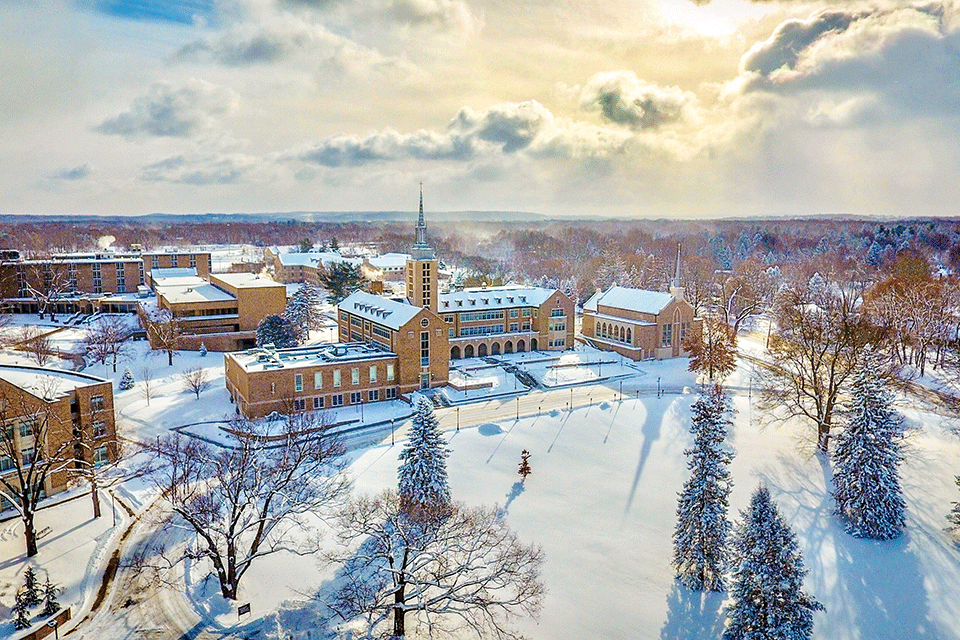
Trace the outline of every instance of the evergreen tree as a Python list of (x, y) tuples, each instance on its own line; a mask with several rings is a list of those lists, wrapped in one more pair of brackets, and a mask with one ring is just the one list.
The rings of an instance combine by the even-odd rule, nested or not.
[(361, 289), (365, 281), (359, 267), (346, 262), (333, 262), (320, 276), (320, 280), (328, 292), (328, 301), (332, 304), (337, 304), (356, 290)]
[(687, 455), (690, 475), (679, 495), (677, 510), (677, 521), (674, 534), (674, 550), (673, 565), (681, 582), (690, 589), (720, 591), (725, 588), (723, 574), (726, 562), (726, 547), (731, 528), (727, 515), (729, 506), (728, 498), (733, 484), (728, 467), (734, 455), (724, 444), (731, 411), (729, 400), (720, 385), (704, 391), (692, 407), (693, 415), (691, 429), (694, 435), (694, 447), (683, 452)]
[(902, 437), (902, 417), (891, 406), (893, 398), (878, 372), (882, 369), (881, 355), (868, 348), (862, 354), (853, 375), (849, 402), (845, 408), (846, 428), (838, 437), (833, 457), (835, 465), (833, 494), (836, 501), (836, 512), (844, 522), (848, 532), (856, 537), (884, 540), (900, 537), (905, 523), (905, 507), (899, 475), (899, 466), (903, 459), (900, 441)]
[(523, 482), (532, 472), (529, 462), (530, 455), (529, 450), (523, 449), (521, 453), (521, 462), (519, 466), (518, 472), (521, 476)]
[(322, 301), (322, 293), (318, 287), (309, 283), (305, 283), (292, 295), (284, 313), (284, 317), (292, 328), (298, 333), (298, 340), (302, 343), (307, 337), (309, 331), (321, 328), (322, 324), (319, 306)]
[(208, 351), (207, 347), (206, 347), (204, 342), (201, 342), (199, 349), (199, 353), (201, 357), (205, 357), (207, 355)]
[(20, 630), (28, 628), (30, 625), (29, 607), (26, 603), (26, 597), (22, 589), (17, 592), (15, 599), (15, 603), (12, 612), (14, 616), (14, 623), (15, 629)]
[[(954, 502), (952, 511), (950, 513), (946, 518), (950, 521), (954, 528), (960, 528), (960, 502)], [(957, 486), (960, 487), (960, 476), (956, 476), (955, 479)]]
[(822, 605), (802, 591), (802, 581), (806, 573), (795, 535), (783, 519), (765, 486), (761, 485), (753, 494), (748, 510), (741, 512), (742, 521), (737, 524), (731, 551), (733, 566), (732, 604), (727, 607), (729, 622), (722, 636), (723, 640), (782, 639), (799, 640), (810, 638), (813, 628), (813, 611), (822, 610)]
[(50, 581), (48, 575), (42, 588), (43, 596), (43, 601), (44, 607), (41, 613), (42, 616), (47, 617), (54, 614), (62, 608), (57, 599), (57, 595), (61, 590)]
[(27, 607), (32, 607), (38, 605), (42, 602), (42, 594), (36, 573), (32, 566), (27, 566), (24, 575), (24, 583), (23, 588), (24, 600)]
[(287, 321), (282, 317), (278, 315), (268, 315), (259, 323), (256, 333), (256, 342), (257, 346), (262, 346), (266, 344), (272, 344), (277, 348), (284, 348), (297, 346), (297, 342), (296, 333)]
[(126, 367), (118, 384), (118, 386), (121, 391), (130, 389), (134, 388), (135, 384), (135, 380), (132, 372), (130, 368)]
[(440, 432), (438, 421), (428, 400), (421, 396), (416, 405), (408, 443), (400, 455), (401, 464), (398, 472), (399, 478), (399, 495), (401, 507), (406, 514), (417, 517), (446, 509), (451, 501), (451, 496), (446, 467), (446, 459), (449, 455), (449, 449)]

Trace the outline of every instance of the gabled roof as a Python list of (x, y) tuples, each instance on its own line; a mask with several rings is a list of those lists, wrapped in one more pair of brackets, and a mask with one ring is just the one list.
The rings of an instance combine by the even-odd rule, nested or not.
[(424, 309), (405, 302), (400, 302), (361, 291), (356, 291), (346, 298), (338, 305), (338, 309), (364, 318), (391, 329), (398, 330), (419, 314)]
[(548, 300), (557, 290), (535, 287), (504, 286), (506, 287), (490, 287), (478, 289), (468, 289), (461, 291), (445, 293), (440, 293), (438, 299), (438, 312), (442, 314), (457, 311), (463, 311), (487, 309), (502, 309), (518, 307), (538, 307)]
[(658, 315), (674, 298), (673, 294), (647, 290), (623, 287), (615, 285), (605, 291), (594, 294), (584, 305), (583, 310), (597, 312), (600, 305), (616, 309)]
[(382, 269), (396, 269), (405, 267), (407, 260), (411, 258), (410, 254), (400, 253), (388, 253), (369, 258), (367, 262), (373, 266)]
[(316, 268), (318, 266), (324, 266), (339, 262), (344, 262), (356, 266), (362, 263), (362, 259), (350, 258), (346, 258), (335, 252), (309, 252), (305, 253), (295, 252), (289, 252), (287, 253), (279, 253), (278, 256), (282, 266), (308, 266)]

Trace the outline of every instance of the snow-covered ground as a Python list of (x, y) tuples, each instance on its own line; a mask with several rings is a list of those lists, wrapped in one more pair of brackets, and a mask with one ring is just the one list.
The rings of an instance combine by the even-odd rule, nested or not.
[[(689, 408), (695, 396), (686, 360), (610, 364), (619, 357), (583, 349), (559, 356), (515, 353), (508, 360), (540, 380), (551, 379), (555, 364), (581, 364), (561, 368), (568, 384), (603, 384), (604, 398), (570, 411), (555, 409), (515, 418), (512, 403), (487, 403), (489, 418), (446, 432), (452, 451), (448, 464), (454, 498), (472, 504), (499, 504), (524, 541), (542, 544), (547, 557), (543, 577), (548, 589), (540, 621), (520, 620), (517, 625), (526, 638), (682, 639), (719, 638), (725, 594), (698, 594), (677, 586), (669, 564), (677, 494), (687, 473), (683, 449), (690, 445)], [(834, 517), (828, 491), (829, 465), (813, 453), (812, 428), (802, 423), (767, 425), (752, 405), (754, 366), (743, 364), (728, 382), (738, 411), (730, 440), (736, 451), (732, 515), (745, 506), (756, 484), (763, 481), (797, 533), (809, 572), (805, 588), (827, 607), (815, 616), (815, 639), (960, 639), (960, 548), (945, 529), (945, 515), (960, 497), (953, 479), (960, 461), (956, 422), (905, 402), (901, 406), (911, 428), (903, 474), (908, 511), (907, 535), (892, 542), (862, 541), (845, 534)], [(337, 621), (323, 622), (325, 611), (310, 595), (322, 592), (335, 570), (317, 558), (280, 554), (254, 564), (241, 586), (240, 602), (251, 602), (252, 613), (238, 624), (235, 610), (220, 600), (201, 566), (193, 566), (188, 593), (196, 610), (224, 629), (264, 638), (319, 638), (323, 629), (336, 633)], [(234, 413), (223, 385), (222, 355), (184, 352), (168, 368), (165, 356), (149, 356), (139, 342), (113, 378), (130, 365), (138, 382), (134, 389), (116, 393), (117, 421), (123, 435), (145, 441), (184, 424), (222, 420)], [(108, 501), (101, 521), (91, 522), (87, 497), (41, 512), (53, 530), (42, 542), (37, 564), (65, 587), (62, 603), (81, 602), (94, 590), (86, 569), (96, 563), (113, 526)], [(356, 494), (370, 494), (394, 486), (403, 431), (398, 429), (398, 439), (351, 452), (349, 470)], [(18, 519), (0, 524), (0, 603), (8, 608), (24, 567)], [(198, 365), (208, 369), (211, 384), (198, 400), (183, 389), (181, 373)], [(471, 372), (476, 379), (492, 378), (491, 391), (514, 394), (515, 376), (498, 366)], [(142, 480), (120, 486), (118, 493), (138, 508), (153, 495)], [(532, 475), (520, 486), (517, 471), (522, 448), (531, 451)], [(152, 396), (147, 406), (140, 372), (146, 363), (153, 374)], [(743, 349), (757, 352), (765, 331), (740, 342)], [(566, 387), (548, 393), (574, 398)], [(457, 366), (481, 365), (483, 361), (456, 361)], [(127, 634), (103, 639), (140, 637), (134, 629)], [(87, 370), (103, 376), (102, 365)], [(658, 385), (668, 392), (657, 398)], [(330, 544), (329, 531), (320, 544)]]

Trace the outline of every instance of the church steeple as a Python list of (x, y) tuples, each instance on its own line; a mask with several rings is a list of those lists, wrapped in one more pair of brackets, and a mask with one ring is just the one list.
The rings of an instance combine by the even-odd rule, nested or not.
[(425, 307), (437, 312), (438, 276), (438, 263), (434, 252), (427, 242), (426, 229), (423, 207), (423, 190), (421, 181), (420, 188), (419, 214), (415, 236), (415, 241), (411, 251), (411, 258), (406, 261), (406, 269), (407, 298), (410, 303), (416, 306)]
[(427, 248), (428, 246), (426, 236), (426, 228), (423, 209), (423, 184), (421, 181), (420, 184), (419, 216), (415, 236), (415, 248)]
[(670, 293), (678, 298), (682, 299), (684, 296), (685, 288), (681, 286), (681, 277), (680, 272), (681, 246), (678, 242), (675, 272), (675, 275), (671, 283), (670, 289)]

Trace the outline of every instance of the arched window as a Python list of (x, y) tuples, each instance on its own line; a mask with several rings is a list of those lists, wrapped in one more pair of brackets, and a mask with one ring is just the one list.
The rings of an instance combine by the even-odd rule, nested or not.
[(632, 344), (631, 328), (627, 328), (626, 333), (626, 342)]

